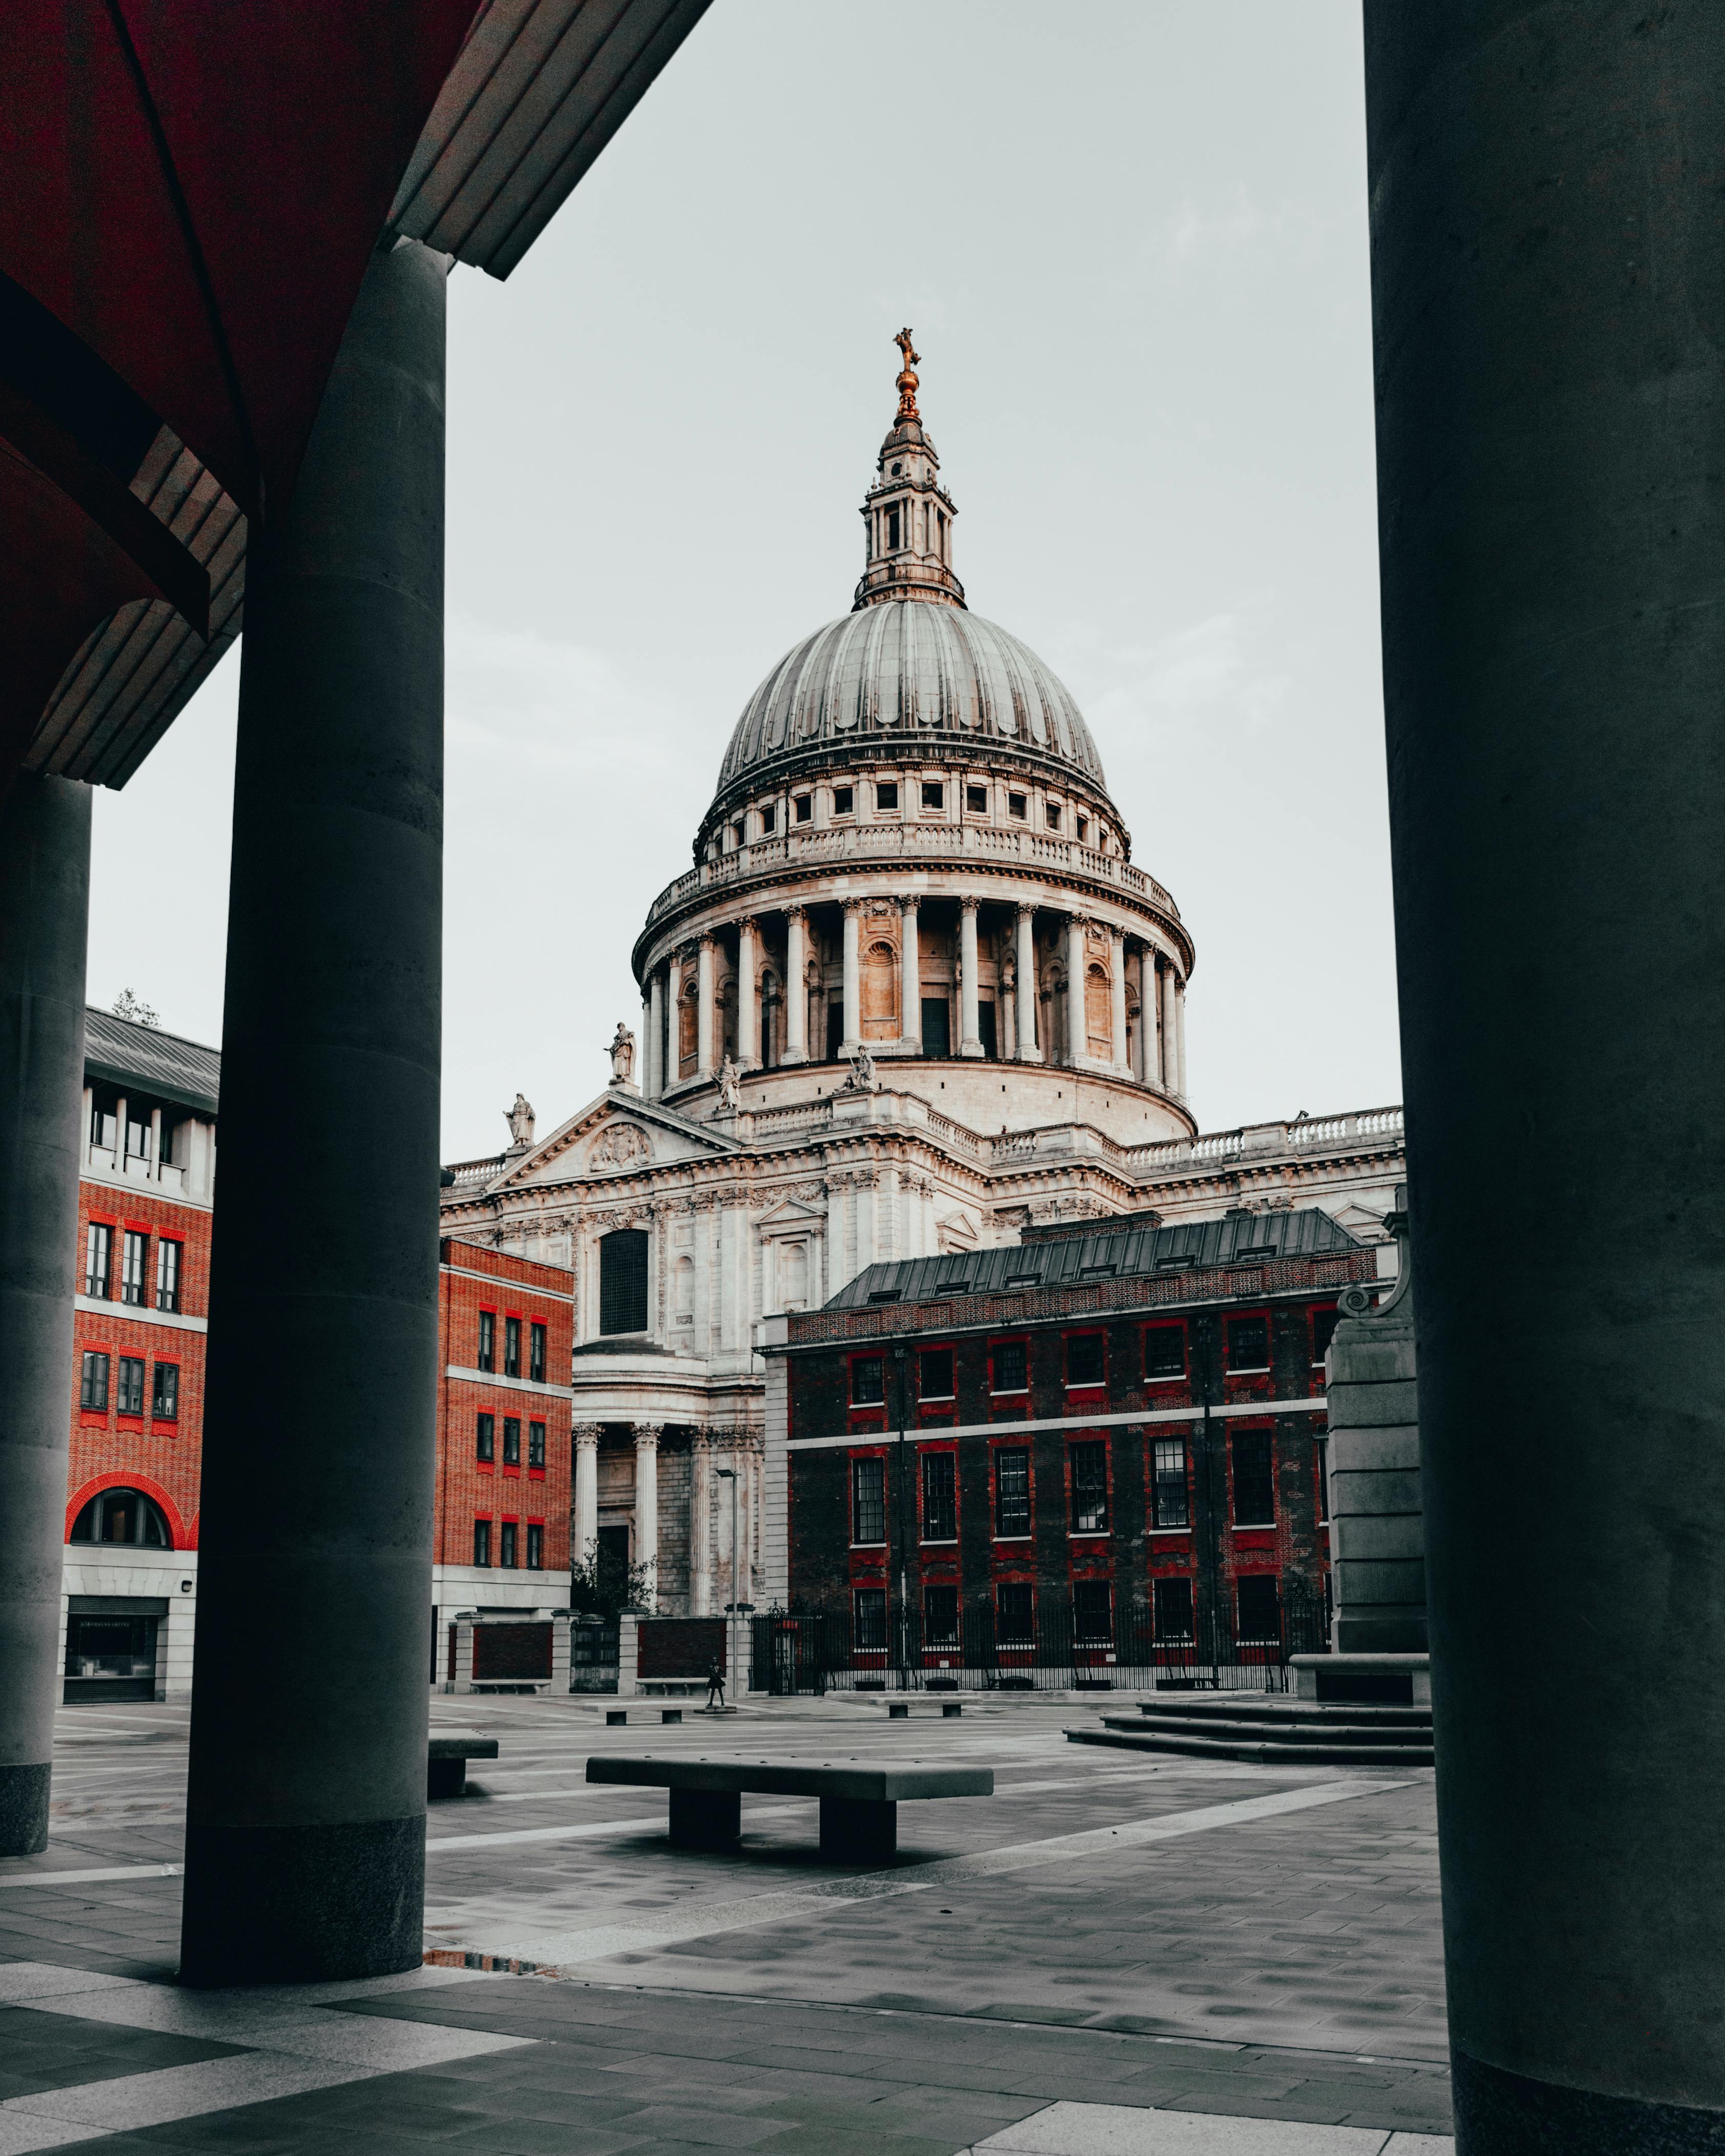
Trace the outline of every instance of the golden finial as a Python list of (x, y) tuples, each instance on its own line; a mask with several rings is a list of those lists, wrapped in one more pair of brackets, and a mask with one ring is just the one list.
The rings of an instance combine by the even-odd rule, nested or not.
[(900, 331), (894, 340), (901, 351), (903, 366), (896, 384), (900, 395), (896, 422), (916, 421), (920, 418), (916, 399), (919, 377), (912, 370), (920, 362), (920, 356), (913, 350), (911, 331), (906, 326)]

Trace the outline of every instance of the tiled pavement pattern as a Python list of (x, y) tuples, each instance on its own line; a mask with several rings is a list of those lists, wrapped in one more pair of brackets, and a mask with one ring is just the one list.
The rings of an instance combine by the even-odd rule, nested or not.
[[(1352, 1774), (1137, 1759), (1064, 1743), (1084, 1707), (969, 1707), (962, 1723), (801, 1702), (663, 1730), (649, 1709), (618, 1732), (580, 1702), (439, 1699), (436, 1718), (495, 1728), (505, 1754), (468, 1801), (433, 1808), (428, 1942), (444, 1960), (512, 1953), (567, 1973), (519, 1978), (433, 1967), (404, 1979), (285, 1994), (192, 1994), (172, 1987), (180, 1881), (160, 1871), (179, 1857), (184, 1716), (165, 1707), (69, 1711), (57, 1776), (56, 1835), (45, 1856), (1, 1865), (0, 2156), (45, 2147), (387, 2153), (436, 2143), (510, 2152), (737, 2148), (928, 2156), (983, 2147), (1034, 2156), (1402, 2156), (1446, 2147), (1447, 2116), (1430, 1773)], [(732, 1857), (670, 1851), (662, 1794), (585, 1785), (584, 1758), (604, 1748), (826, 1757), (956, 1757), (995, 1768), (997, 1797), (902, 1807), (900, 1865), (872, 1880), (820, 1864), (813, 1805), (746, 1804), (744, 1850)], [(49, 1885), (44, 1873), (127, 1873)]]

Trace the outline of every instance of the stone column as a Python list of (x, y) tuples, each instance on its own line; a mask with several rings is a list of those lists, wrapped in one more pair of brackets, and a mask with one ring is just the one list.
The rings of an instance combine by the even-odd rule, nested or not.
[(699, 1428), (691, 1434), (690, 1553), (691, 1614), (700, 1617), (711, 1614), (713, 1608), (712, 1585), (711, 1509), (712, 1433)]
[(644, 1088), (648, 1099), (658, 1099), (663, 1096), (665, 1083), (665, 1058), (664, 984), (662, 969), (655, 966), (650, 976), (649, 998), (645, 1050), (647, 1083)]
[(715, 1053), (714, 942), (711, 934), (702, 934), (697, 945), (697, 1014), (696, 1077), (710, 1079), (716, 1066)]
[(1082, 915), (1074, 914), (1067, 918), (1066, 946), (1068, 988), (1068, 1038), (1066, 1045), (1069, 1060), (1075, 1068), (1081, 1065), (1088, 1052), (1086, 998), (1086, 924)]
[(577, 1422), (572, 1427), (573, 1464), (571, 1543), (572, 1563), (579, 1564), (589, 1561), (596, 1553), (598, 1525), (597, 1452), (603, 1425), (595, 1422)]
[(1001, 966), (997, 1018), (999, 1049), (1001, 1058), (1007, 1060), (1017, 1060), (1016, 991), (1016, 971), (1014, 964), (1009, 962)]
[(738, 925), (737, 995), (737, 1065), (745, 1070), (760, 1068), (762, 1060), (760, 1045), (757, 979), (758, 940), (757, 923), (752, 917), (746, 917)]
[(1133, 1077), (1140, 1085), (1145, 1082), (1148, 1075), (1147, 1040), (1154, 1041), (1154, 1013), (1146, 981), (1146, 964), (1149, 953), (1142, 943), (1135, 949), (1132, 961), (1137, 1007), (1137, 1021), (1131, 1059)]
[(787, 910), (787, 958), (784, 988), (784, 1050), (782, 1060), (785, 1065), (804, 1064), (808, 1060), (807, 1030), (807, 928), (806, 912), (799, 906)]
[(1034, 908), (1021, 904), (1016, 916), (1017, 1026), (1017, 1052), (1019, 1061), (1040, 1064), (1044, 1059), (1038, 1043), (1039, 987), (1034, 937)]
[(961, 899), (960, 930), (960, 1003), (961, 1036), (959, 1053), (963, 1057), (981, 1057), (984, 1052), (979, 1034), (978, 1005), (978, 901), (972, 896)]
[[(241, 669), (223, 1049), (221, 1227), (212, 1274), (183, 1907), (182, 1980), (195, 1986), (367, 1977), (418, 1966), (421, 1960), (437, 1347), (442, 896), (444, 258), (407, 241), (374, 253), (321, 403), (291, 505), (251, 536)], [(315, 1466), (307, 1449), (302, 1384), (259, 1381), (264, 1373), (315, 1375), (320, 1401)]]
[(1111, 1006), (1113, 1061), (1117, 1072), (1122, 1075), (1131, 1075), (1131, 1068), (1127, 1014), (1126, 958), (1123, 933), (1117, 928), (1110, 931)]
[(901, 998), (902, 1043), (906, 1052), (921, 1055), (922, 1049), (920, 983), (919, 900), (913, 896), (901, 900)]
[[(1724, 665), (1725, 259), (1717, 231), (1725, 11), (1707, 6), (1409, 8), (1373, 3), (1364, 13), (1386, 737), (1419, 1346), (1418, 1386), (1453, 2087), (1460, 2155), (1697, 2150), (1725, 2145), (1725, 2020), (1717, 2008), (1725, 1875), (1717, 1794), (1725, 1776), (1725, 1390), (1720, 1355), (1721, 1042), (1725, 1040), (1725, 793), (1718, 705)], [(1540, 1162), (1538, 1260), (1510, 1286), (1480, 1250), (1481, 1221), (1532, 1157)], [(1614, 983), (1612, 1024), (1599, 1024), (1599, 981)]]
[(853, 898), (844, 901), (842, 942), (843, 1005), (843, 1040), (840, 1052), (853, 1053), (860, 1040), (860, 942), (861, 901)]
[(647, 1569), (648, 1584), (644, 1599), (649, 1610), (656, 1609), (658, 1589), (658, 1450), (663, 1424), (642, 1423), (634, 1425), (635, 1452), (635, 1564)]
[(1184, 1007), (1185, 983), (1183, 978), (1176, 976), (1174, 992), (1174, 1010), (1175, 1089), (1182, 1101), (1188, 1097), (1188, 1082)]
[(680, 1016), (683, 983), (683, 958), (680, 950), (673, 950), (666, 963), (666, 1019), (665, 1035), (665, 1067), (661, 1096), (680, 1081)]
[(4, 1111), (0, 1115), (0, 1520), (5, 1522), (0, 1545), (0, 1857), (32, 1854), (45, 1847), (49, 1824), (52, 1722), (61, 1688), (59, 1649), (75, 1294), (79, 1168), (89, 1122), (82, 1091), (91, 812), (90, 789), (74, 782), (21, 773), (0, 807), (0, 1070), (4, 1071)]
[(1161, 965), (1161, 998), (1160, 1082), (1168, 1092), (1177, 1095), (1181, 1090), (1178, 1081), (1177, 984), (1174, 964), (1170, 957), (1163, 957)]

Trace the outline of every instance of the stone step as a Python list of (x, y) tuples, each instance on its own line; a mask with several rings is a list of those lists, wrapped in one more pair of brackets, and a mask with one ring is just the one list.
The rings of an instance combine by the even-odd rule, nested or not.
[(1194, 1736), (1235, 1737), (1246, 1732), (1262, 1743), (1368, 1743), (1389, 1748), (1400, 1744), (1429, 1745), (1432, 1742), (1431, 1722), (1373, 1726), (1264, 1716), (1249, 1709), (1229, 1715), (1186, 1715), (1174, 1709), (1137, 1717), (1111, 1716), (1103, 1717), (1107, 1726), (1117, 1730)]
[(1142, 1732), (1133, 1724), (1129, 1730), (1067, 1728), (1068, 1741), (1166, 1754), (1214, 1758), (1266, 1765), (1370, 1765), (1392, 1767), (1430, 1767), (1435, 1763), (1430, 1745), (1391, 1745), (1365, 1743), (1322, 1746), (1287, 1742), (1266, 1743), (1252, 1738), (1232, 1742), (1220, 1737), (1197, 1738)]
[(1254, 1719), (1296, 1725), (1348, 1726), (1377, 1731), (1401, 1727), (1429, 1730), (1431, 1726), (1430, 1706), (1381, 1706), (1353, 1702), (1332, 1703), (1242, 1691), (1199, 1693), (1165, 1693), (1151, 1701), (1139, 1702), (1139, 1712), (1146, 1717), (1176, 1716), (1231, 1720), (1244, 1713)]

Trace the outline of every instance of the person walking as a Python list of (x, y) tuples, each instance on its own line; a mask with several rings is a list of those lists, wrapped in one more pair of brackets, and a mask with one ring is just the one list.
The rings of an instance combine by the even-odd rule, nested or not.
[(716, 1656), (711, 1661), (707, 1675), (708, 1693), (706, 1704), (706, 1711), (713, 1711), (716, 1694), (718, 1711), (724, 1711), (725, 1675), (720, 1661)]

